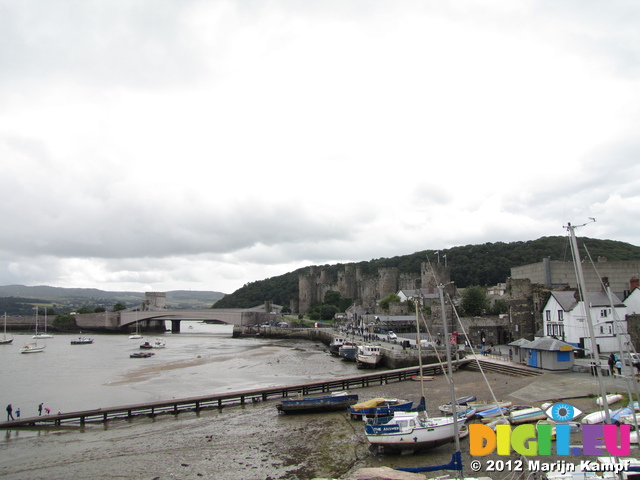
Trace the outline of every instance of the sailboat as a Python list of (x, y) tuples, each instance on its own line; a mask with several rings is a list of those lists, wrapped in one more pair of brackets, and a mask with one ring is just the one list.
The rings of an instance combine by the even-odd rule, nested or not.
[(136, 321), (135, 325), (136, 327), (136, 331), (129, 336), (129, 339), (139, 339), (143, 338), (141, 334), (140, 336), (139, 329), (139, 322)]
[[(460, 432), (469, 416), (475, 412), (438, 417), (427, 417), (426, 412), (395, 412), (393, 416), (365, 426), (365, 436), (372, 446), (387, 453), (401, 453), (407, 451), (420, 451), (436, 447), (450, 442), (454, 440), (459, 441)], [(447, 341), (447, 361), (449, 378), (452, 383), (452, 369), (451, 348)], [(445, 316), (443, 285), (438, 285), (443, 317)], [(417, 324), (417, 336), (418, 354), (420, 361), (420, 371), (422, 371), (422, 363), (419, 338), (420, 328)], [(452, 404), (456, 404), (455, 392), (451, 382)], [(446, 318), (443, 318), (446, 339), (448, 337)], [(425, 397), (424, 385), (421, 381), (422, 397)], [(418, 312), (416, 303), (416, 322), (418, 325)]]
[(4, 318), (4, 330), (2, 339), (0, 341), (0, 345), (5, 344), (10, 344), (13, 342), (13, 338), (7, 339), (6, 334), (6, 313), (5, 311)]
[(38, 333), (38, 311), (36, 307), (36, 334), (31, 338), (38, 339), (53, 338), (53, 335), (47, 333), (47, 312), (45, 307), (45, 321), (44, 332)]

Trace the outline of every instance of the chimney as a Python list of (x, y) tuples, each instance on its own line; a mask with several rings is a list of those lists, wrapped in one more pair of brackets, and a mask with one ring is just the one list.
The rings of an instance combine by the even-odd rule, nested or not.
[(640, 282), (638, 278), (634, 276), (630, 278), (630, 291), (632, 291), (639, 287), (640, 286)]

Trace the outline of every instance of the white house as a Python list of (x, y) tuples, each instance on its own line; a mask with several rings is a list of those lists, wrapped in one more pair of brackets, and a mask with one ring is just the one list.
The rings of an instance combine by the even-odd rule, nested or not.
[(422, 304), (423, 301), (428, 305), (432, 304), (434, 301), (439, 300), (439, 295), (437, 292), (435, 293), (426, 288), (419, 289), (410, 289), (400, 290), (396, 293), (399, 297), (401, 302), (404, 302), (408, 300)]
[[(544, 335), (560, 339), (570, 345), (590, 351), (591, 342), (584, 302), (578, 302), (576, 298), (577, 293), (572, 291), (553, 291), (543, 310), (543, 327)], [(623, 347), (628, 348), (630, 343), (626, 321), (627, 307), (612, 293), (613, 303), (605, 292), (588, 292), (588, 300), (590, 304), (589, 312), (593, 324), (597, 347), (597, 351), (601, 353), (616, 352), (620, 350), (617, 336), (621, 336)]]
[(636, 288), (625, 298), (624, 303), (627, 308), (627, 314), (631, 315), (636, 314), (640, 314), (640, 288)]

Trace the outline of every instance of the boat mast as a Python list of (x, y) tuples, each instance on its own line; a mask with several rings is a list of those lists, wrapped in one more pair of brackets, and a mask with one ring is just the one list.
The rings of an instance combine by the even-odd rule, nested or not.
[(420, 329), (418, 315), (418, 303), (416, 300), (415, 304), (416, 320), (416, 337), (418, 353), (419, 365), (419, 371), (421, 387), (421, 395), (423, 399), (426, 399), (424, 384), (423, 373), (423, 367), (421, 350)]
[(586, 319), (591, 342), (591, 355), (596, 365), (595, 369), (601, 397), (603, 401), (603, 407), (607, 424), (611, 424), (609, 405), (606, 396), (606, 391), (602, 377), (599, 358), (597, 356), (597, 347), (594, 329), (590, 309), (590, 304), (588, 300), (588, 295), (577, 242), (575, 234), (575, 230), (576, 226), (572, 226), (569, 222), (566, 227), (570, 235), (571, 245), (578, 283), (585, 311)]
[[(454, 435), (456, 449), (456, 453), (461, 451), (459, 435), (458, 415), (457, 406), (458, 408), (455, 392), (455, 388), (453, 379), (452, 364), (451, 343), (449, 337), (445, 308), (444, 293), (444, 284), (438, 284), (439, 298), (440, 296), (441, 315), (443, 324), (445, 341), (448, 373), (448, 378), (450, 390), (453, 417)], [(457, 474), (462, 478), (462, 472), (460, 469)]]

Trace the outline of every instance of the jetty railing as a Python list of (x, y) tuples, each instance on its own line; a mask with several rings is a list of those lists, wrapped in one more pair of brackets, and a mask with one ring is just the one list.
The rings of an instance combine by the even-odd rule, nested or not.
[[(230, 393), (208, 395), (105, 408), (21, 418), (12, 421), (0, 422), (0, 428), (4, 429), (45, 425), (79, 424), (103, 422), (114, 419), (126, 419), (144, 415), (152, 417), (159, 414), (178, 414), (182, 412), (217, 408), (222, 409), (227, 406), (261, 402), (276, 398), (286, 398), (290, 396), (328, 393), (336, 391), (380, 385), (410, 380), (412, 376), (420, 374), (420, 366), (380, 371), (352, 376), (293, 385), (269, 387)], [(438, 363), (423, 366), (421, 375), (438, 375), (443, 372), (444, 364)], [(454, 367), (459, 368), (472, 360), (463, 359), (454, 362)]]

